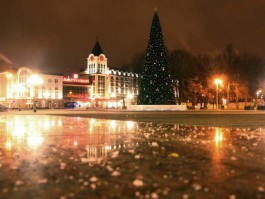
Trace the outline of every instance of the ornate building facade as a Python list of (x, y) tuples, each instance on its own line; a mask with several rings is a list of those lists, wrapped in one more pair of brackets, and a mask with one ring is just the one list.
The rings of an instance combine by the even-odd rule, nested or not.
[(0, 80), (1, 84), (0, 93), (0, 102), (12, 108), (31, 108), (35, 105), (40, 108), (62, 108), (62, 92), (63, 76), (59, 74), (51, 74), (37, 73), (33, 72), (30, 68), (26, 67), (22, 67), (18, 69), (14, 69), (4, 72), (0, 73)]
[(108, 59), (104, 53), (98, 41), (97, 41), (92, 51), (89, 55), (87, 59), (87, 67), (80, 70), (80, 76), (89, 79), (90, 85), (90, 98), (91, 106), (116, 107), (124, 107), (128, 104), (136, 104), (136, 97), (138, 93), (138, 74), (112, 69), (108, 67)]
[(32, 108), (34, 106), (41, 108), (57, 108), (70, 107), (67, 105), (74, 103), (76, 107), (123, 108), (130, 104), (136, 104), (136, 98), (138, 94), (138, 81), (139, 75), (134, 73), (114, 69), (108, 67), (108, 59), (104, 53), (98, 41), (97, 41), (92, 51), (87, 58), (87, 66), (79, 71), (80, 73), (78, 77), (64, 77), (60, 74), (51, 74), (37, 73), (26, 67), (22, 67), (18, 69), (14, 69), (0, 73), (0, 102), (12, 108)]

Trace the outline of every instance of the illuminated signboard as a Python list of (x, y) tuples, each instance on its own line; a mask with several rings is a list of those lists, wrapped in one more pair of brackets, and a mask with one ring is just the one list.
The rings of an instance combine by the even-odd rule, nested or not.
[(87, 83), (88, 85), (89, 81), (88, 79), (84, 79), (72, 78), (63, 78), (63, 82), (74, 83)]

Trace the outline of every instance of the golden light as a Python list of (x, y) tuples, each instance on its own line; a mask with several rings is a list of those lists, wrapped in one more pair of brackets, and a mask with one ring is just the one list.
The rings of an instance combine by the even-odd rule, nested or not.
[(7, 150), (11, 150), (12, 146), (12, 142), (9, 140), (7, 140), (5, 144), (5, 146)]
[(15, 91), (18, 92), (25, 92), (26, 90), (25, 86), (24, 86), (20, 84), (16, 84), (14, 85), (13, 86)]
[(220, 78), (216, 78), (214, 81), (214, 82), (216, 85), (220, 85), (223, 84), (223, 80), (219, 79)]
[(130, 129), (134, 127), (134, 122), (132, 121), (126, 121), (126, 126), (127, 124), (128, 129)]
[(223, 139), (223, 132), (219, 130), (221, 129), (217, 128), (216, 129), (215, 135), (214, 139), (217, 146), (222, 143)]
[(107, 145), (106, 144), (105, 148), (107, 151), (111, 150), (111, 146)]
[(31, 76), (28, 78), (28, 79), (27, 83), (32, 85), (36, 85), (43, 84), (43, 79), (37, 75), (35, 74)]
[(14, 74), (8, 73), (6, 75), (7, 78), (11, 78), (13, 75)]
[(114, 120), (112, 120), (110, 124), (111, 129), (112, 128), (115, 128), (116, 126), (116, 121)]
[(218, 100), (219, 96), (218, 95), (218, 86), (222, 84), (223, 84), (223, 82), (220, 78), (216, 78), (214, 81), (214, 82), (216, 85), (216, 109), (218, 109), (219, 105)]
[(110, 96), (111, 97), (113, 98), (116, 97), (116, 93), (111, 93)]
[(261, 89), (256, 92), (257, 96), (263, 91)]
[(13, 131), (12, 134), (13, 136), (18, 137), (23, 137), (25, 135), (26, 131), (25, 127), (23, 126), (16, 126)]
[(47, 120), (46, 120), (43, 125), (43, 127), (45, 130), (49, 130), (50, 128), (50, 122)]
[(50, 94), (47, 90), (44, 94), (43, 94), (46, 99), (49, 98)]
[(58, 122), (58, 126), (62, 126), (62, 121), (60, 120), (58, 120), (57, 124)]
[(37, 148), (38, 147), (42, 144), (43, 140), (43, 137), (40, 135), (36, 135), (34, 136), (29, 136), (27, 139), (28, 145), (33, 148)]
[(59, 93), (58, 95), (58, 99), (62, 99), (62, 93)]
[(55, 122), (56, 121), (52, 120), (51, 124), (54, 128), (55, 124)]
[(128, 99), (132, 99), (133, 97), (134, 96), (130, 93), (128, 93), (127, 96)]

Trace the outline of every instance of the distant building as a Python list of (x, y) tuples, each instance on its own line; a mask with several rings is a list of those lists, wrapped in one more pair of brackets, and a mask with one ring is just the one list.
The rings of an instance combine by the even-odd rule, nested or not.
[(138, 74), (123, 71), (108, 67), (107, 59), (98, 41), (97, 41), (92, 51), (87, 58), (87, 67), (80, 70), (80, 77), (76, 76), (70, 77), (65, 77), (61, 74), (53, 74), (37, 73), (26, 67), (22, 67), (18, 69), (12, 69), (0, 73), (0, 102), (12, 108), (32, 108), (34, 104), (40, 108), (59, 108), (68, 107), (69, 104), (73, 103), (79, 107), (96, 107), (113, 108), (124, 107), (129, 104), (135, 104), (138, 93)]
[(32, 108), (34, 103), (37, 107), (42, 108), (62, 108), (63, 75), (59, 74), (51, 74), (39, 73), (33, 72), (30, 68), (26, 67), (22, 67), (18, 69), (14, 68), (4, 72), (0, 73), (0, 84), (1, 82), (0, 91), (0, 102), (12, 108)]
[(90, 84), (91, 88), (90, 93), (90, 106), (109, 107), (123, 107), (127, 104), (135, 104), (138, 91), (138, 74), (108, 68), (107, 58), (104, 53), (98, 41), (97, 41), (92, 51), (89, 55), (87, 59), (87, 67), (80, 70), (80, 76), (89, 79)]

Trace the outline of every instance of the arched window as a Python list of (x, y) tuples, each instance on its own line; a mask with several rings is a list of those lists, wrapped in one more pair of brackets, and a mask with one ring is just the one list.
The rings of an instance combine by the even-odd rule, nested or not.
[(23, 98), (26, 97), (26, 98), (30, 97), (30, 85), (28, 85), (28, 80), (31, 75), (32, 75), (32, 71), (29, 68), (23, 67), (21, 68), (17, 71), (18, 77), (18, 85), (17, 85), (20, 91), (19, 93), (19, 97)]
[(24, 69), (19, 71), (18, 72), (18, 78), (19, 76), (18, 80), (19, 82), (17, 83), (22, 84), (26, 85), (27, 83), (27, 81), (31, 74), (28, 70)]

